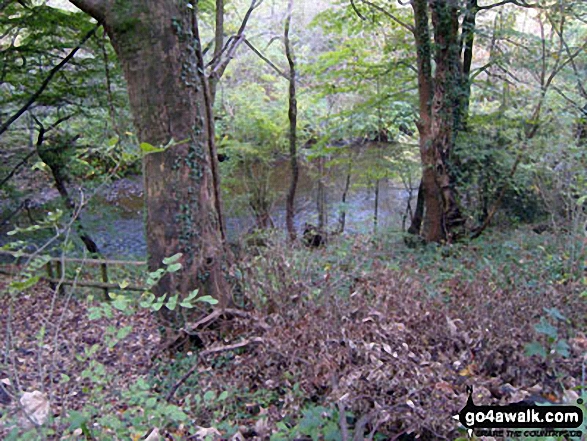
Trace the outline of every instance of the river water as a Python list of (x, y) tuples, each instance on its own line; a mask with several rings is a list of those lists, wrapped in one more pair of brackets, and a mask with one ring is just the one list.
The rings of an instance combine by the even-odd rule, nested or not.
[[(401, 230), (409, 193), (385, 160), (386, 155), (394, 151), (394, 146), (371, 143), (357, 148), (352, 157), (351, 186), (347, 196), (346, 232), (374, 232), (375, 188), (378, 179), (379, 197), (377, 230)], [(84, 228), (95, 241), (103, 255), (110, 258), (144, 258), (146, 254), (146, 245), (144, 224), (142, 179), (138, 176), (122, 179), (102, 188), (89, 202), (82, 216)], [(246, 202), (245, 185), (239, 185), (238, 173), (235, 177), (225, 177), (228, 185), (223, 194), (224, 207), (229, 241), (235, 242), (255, 225), (254, 217)], [(318, 168), (314, 159), (301, 168), (296, 201), (295, 227), (301, 232), (305, 223), (318, 224), (317, 196), (318, 192)], [(325, 215), (328, 229), (335, 230), (338, 226), (342, 194), (345, 186), (348, 169), (348, 161), (332, 165), (325, 159), (322, 175), (323, 188), (326, 204)], [(276, 228), (285, 229), (285, 196), (290, 183), (288, 161), (278, 161), (267, 176), (258, 176), (259, 180), (268, 179), (272, 202), (270, 213)], [(0, 242), (5, 243), (13, 238), (6, 237), (5, 230), (0, 232)], [(378, 176), (368, 171), (379, 166)]]

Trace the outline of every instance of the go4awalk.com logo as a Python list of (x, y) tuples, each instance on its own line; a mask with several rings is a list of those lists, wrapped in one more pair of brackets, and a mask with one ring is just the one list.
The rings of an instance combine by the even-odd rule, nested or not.
[(513, 404), (501, 406), (475, 405), (472, 398), (473, 388), (467, 387), (468, 399), (464, 408), (453, 418), (459, 421), (467, 430), (470, 438), (474, 432), (476, 436), (508, 437), (581, 437), (584, 415), (581, 407), (583, 399), (577, 399), (577, 405), (549, 405), (523, 404)]

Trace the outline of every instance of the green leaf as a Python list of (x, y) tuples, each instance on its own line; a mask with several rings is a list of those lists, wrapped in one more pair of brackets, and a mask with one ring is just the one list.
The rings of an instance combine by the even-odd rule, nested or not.
[(530, 343), (525, 346), (525, 354), (528, 356), (532, 356), (537, 355), (544, 359), (548, 356), (546, 350), (543, 346), (543, 345), (538, 342), (534, 341), (535, 342)]
[(181, 263), (174, 263), (170, 265), (169, 264), (168, 269), (167, 267), (168, 272), (173, 273), (178, 271), (182, 267)]
[(10, 287), (17, 290), (22, 291), (23, 291), (35, 285), (40, 280), (40, 276), (34, 276), (22, 281), (14, 281), (10, 283)]
[(180, 408), (176, 406), (170, 405), (171, 406), (167, 406), (166, 411), (167, 416), (174, 421), (185, 421), (189, 418), (188, 417)]
[(162, 302), (155, 302), (157, 303), (153, 303), (151, 307), (153, 310), (154, 311), (159, 311), (162, 307), (164, 303)]
[(561, 313), (559, 309), (558, 309), (554, 307), (552, 308), (543, 308), (546, 313), (553, 318), (554, 318), (561, 321), (565, 321), (567, 320), (565, 316)]
[(218, 401), (223, 401), (227, 399), (228, 397), (228, 393), (227, 391), (223, 391), (218, 397)]
[(183, 300), (185, 301), (180, 302), (179, 306), (183, 308), (190, 309), (195, 307), (191, 302), (187, 301)]
[(570, 347), (566, 340), (562, 339), (561, 339), (556, 342), (556, 343), (554, 347), (555, 352), (565, 358), (570, 356)]
[(558, 335), (558, 333), (557, 328), (552, 325), (542, 317), (540, 323), (533, 325), (537, 333), (543, 334), (551, 338), (556, 339)]
[(214, 400), (215, 396), (216, 398), (216, 393), (213, 391), (207, 391), (204, 395), (204, 401), (208, 401), (207, 402)]
[(178, 298), (178, 294), (175, 295), (170, 297), (167, 302), (166, 307), (171, 310), (174, 310), (177, 305)]
[(121, 340), (128, 336), (131, 332), (133, 328), (133, 327), (129, 325), (122, 328), (117, 331), (116, 336), (117, 339)]
[(193, 299), (198, 295), (199, 291), (199, 289), (195, 289), (183, 300), (185, 301), (189, 301)]
[(146, 142), (142, 142), (139, 146), (141, 150), (144, 154), (156, 153), (165, 151), (165, 149), (164, 148), (156, 147)]
[(140, 304), (141, 307), (146, 308), (150, 307), (153, 303), (155, 299), (155, 295), (149, 292), (148, 292), (144, 297)]
[(125, 311), (128, 307), (129, 303), (129, 300), (123, 295), (117, 295), (112, 303), (113, 307), (121, 311)]
[(175, 255), (168, 257), (167, 257), (163, 259), (163, 263), (166, 265), (168, 265), (177, 261), (181, 258), (183, 254), (181, 253), (176, 253)]
[(214, 305), (218, 303), (218, 300), (217, 300), (212, 297), (208, 295), (204, 295), (206, 296), (198, 297), (195, 301), (207, 303), (211, 305)]
[(70, 411), (69, 414), (69, 420), (70, 422), (69, 431), (72, 431), (79, 428), (83, 425), (89, 420), (88, 416), (76, 411)]

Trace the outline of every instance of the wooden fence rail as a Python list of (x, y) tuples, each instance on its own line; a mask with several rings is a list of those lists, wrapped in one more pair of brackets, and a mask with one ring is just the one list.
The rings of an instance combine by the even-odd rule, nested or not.
[[(106, 259), (84, 258), (56, 257), (52, 257), (49, 261), (56, 262), (69, 262), (76, 263), (99, 264), (127, 265), (138, 266), (147, 264), (147, 261), (116, 260)], [(0, 255), (4, 255), (13, 257), (17, 259), (22, 258), (31, 258), (35, 256), (35, 255), (27, 253), (4, 251), (0, 251)]]
[[(120, 286), (119, 284), (109, 282), (107, 265), (120, 265), (143, 266), (147, 265), (146, 261), (115, 260), (109, 259), (83, 258), (60, 257), (51, 257), (46, 265), (47, 277), (42, 278), (49, 282), (52, 289), (55, 289), (59, 285), (72, 285), (98, 288), (102, 289), (106, 300), (110, 299), (108, 293), (108, 289), (116, 289), (134, 291), (143, 291), (147, 288), (136, 285), (132, 285)], [(86, 281), (72, 281), (56, 277), (56, 275), (63, 274), (63, 265), (66, 263), (81, 263), (91, 265), (100, 265), (102, 282)], [(0, 251), (0, 256), (11, 256), (17, 260), (16, 264), (19, 265), (19, 260), (23, 258), (28, 259), (36, 257), (32, 254), (18, 252)]]

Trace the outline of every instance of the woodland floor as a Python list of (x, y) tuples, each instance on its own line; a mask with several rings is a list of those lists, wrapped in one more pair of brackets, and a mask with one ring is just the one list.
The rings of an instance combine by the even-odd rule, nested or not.
[[(5, 340), (0, 376), (8, 392), (40, 390), (49, 395), (56, 439), (70, 439), (61, 420), (74, 411), (94, 409), (90, 422), (101, 410), (122, 415), (130, 408), (125, 390), (142, 377), (162, 402), (174, 385), (182, 384), (169, 400), (181, 406), (191, 419), (189, 423), (160, 428), (166, 439), (200, 439), (194, 434), (218, 434), (217, 439), (269, 439), (272, 433), (291, 431), (283, 439), (312, 439), (294, 431), (313, 406), (350, 413), (345, 424), (334, 417), (334, 423), (351, 431), (379, 434), (373, 439), (454, 439), (459, 433), (452, 417), (466, 404), (466, 386), (473, 386), (476, 404), (507, 404), (528, 399), (573, 403), (581, 393), (587, 353), (587, 300), (578, 295), (585, 290), (584, 282), (557, 276), (547, 262), (552, 253), (531, 247), (516, 249), (514, 258), (489, 260), (479, 247), (471, 246), (451, 256), (410, 251), (400, 257), (371, 241), (355, 239), (336, 249), (286, 251), (270, 248), (245, 258), (232, 270), (245, 292), (241, 312), (220, 317), (199, 328), (200, 349), (193, 348), (172, 354), (163, 350), (155, 316), (144, 311), (128, 315), (115, 311), (112, 316), (89, 320), (90, 305), (100, 305), (76, 295), (57, 295), (42, 282), (18, 297), (16, 302), (5, 302), (0, 321)], [(107, 344), (110, 333), (132, 325), (131, 332), (115, 345)], [(534, 327), (542, 321), (556, 330), (556, 337), (549, 340)], [(14, 399), (8, 405), (5, 393), (0, 402), (0, 414), (15, 414)], [(548, 356), (526, 355), (527, 344), (542, 345)], [(210, 400), (207, 406), (195, 405), (211, 390), (217, 398), (225, 390), (222, 400)], [(104, 372), (97, 378), (88, 373), (92, 364), (103, 366)], [(194, 365), (194, 374), (181, 383), (180, 378)]]

